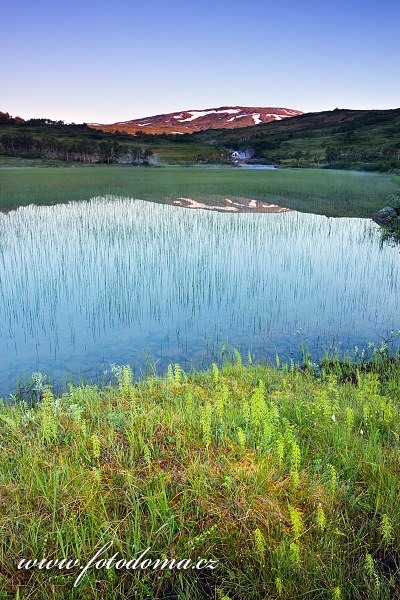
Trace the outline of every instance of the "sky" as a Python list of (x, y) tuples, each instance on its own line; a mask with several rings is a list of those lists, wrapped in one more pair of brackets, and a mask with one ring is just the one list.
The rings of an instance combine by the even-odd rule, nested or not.
[(310, 112), (342, 108), (365, 109), (386, 109), (400, 107), (400, 1), (289, 0), (285, 2), (264, 0), (204, 0), (196, 2), (176, 0), (127, 1), (55, 0), (15, 0), (3, 4), (0, 22), (0, 110), (22, 118), (43, 117), (71, 122), (109, 123), (176, 111), (229, 106), (285, 107)]

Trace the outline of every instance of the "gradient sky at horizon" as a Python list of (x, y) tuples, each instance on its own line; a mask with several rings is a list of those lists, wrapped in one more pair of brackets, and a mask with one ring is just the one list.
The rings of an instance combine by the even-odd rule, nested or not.
[(0, 24), (0, 110), (24, 117), (46, 117), (68, 121), (108, 123), (181, 110), (229, 105), (288, 107), (308, 112), (341, 108), (378, 109), (400, 107), (400, 0), (362, 1), (333, 0), (329, 2), (308, 0), (280, 2), (249, 0), (245, 2), (221, 0), (195, 2), (178, 0), (143, 2), (120, 0), (115, 3), (89, 0), (69, 0), (58, 4), (48, 0), (15, 0), (3, 6)]

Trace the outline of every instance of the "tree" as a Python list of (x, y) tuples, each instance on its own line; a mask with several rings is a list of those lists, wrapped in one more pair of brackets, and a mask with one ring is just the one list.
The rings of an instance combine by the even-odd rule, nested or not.
[(100, 158), (103, 162), (107, 162), (109, 164), (115, 161), (117, 157), (121, 154), (121, 148), (119, 142), (112, 140), (104, 140), (99, 143)]
[(341, 157), (341, 154), (340, 149), (333, 147), (330, 147), (326, 148), (326, 160), (328, 164), (333, 164), (339, 161)]

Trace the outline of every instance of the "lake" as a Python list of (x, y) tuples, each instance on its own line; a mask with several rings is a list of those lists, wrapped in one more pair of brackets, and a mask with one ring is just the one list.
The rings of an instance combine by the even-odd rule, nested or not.
[(81, 377), (88, 381), (98, 379), (111, 363), (130, 364), (138, 376), (150, 360), (161, 374), (170, 362), (179, 362), (183, 368), (207, 365), (220, 358), (223, 347), (236, 348), (246, 360), (249, 351), (255, 361), (274, 360), (277, 353), (283, 359), (300, 358), (302, 343), (316, 357), (333, 348), (341, 353), (379, 341), (391, 330), (399, 330), (400, 264), (398, 248), (380, 244), (380, 228), (369, 219), (333, 218), (296, 212), (234, 214), (112, 196), (51, 206), (26, 206), (0, 215), (0, 395), (10, 394), (19, 379), (39, 370), (57, 384)]

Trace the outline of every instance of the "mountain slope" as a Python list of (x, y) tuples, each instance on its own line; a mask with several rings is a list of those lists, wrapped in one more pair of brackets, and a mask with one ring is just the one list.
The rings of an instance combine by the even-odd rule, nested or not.
[(235, 151), (248, 150), (256, 162), (292, 167), (311, 167), (328, 166), (336, 168), (350, 168), (374, 170), (400, 170), (400, 108), (391, 110), (356, 110), (338, 109), (316, 113), (306, 113), (287, 120), (234, 130), (206, 131), (195, 133), (190, 137), (194, 140)]
[(95, 123), (87, 124), (92, 128), (104, 131), (119, 132), (134, 134), (139, 131), (154, 134), (162, 133), (175, 134), (181, 134), (212, 129), (219, 129), (223, 128), (230, 129), (257, 125), (274, 121), (278, 121), (303, 114), (301, 111), (283, 108), (247, 107), (234, 106), (236, 107), (223, 107), (200, 110), (191, 110), (165, 114), (106, 125)]

